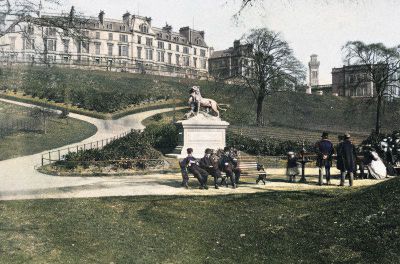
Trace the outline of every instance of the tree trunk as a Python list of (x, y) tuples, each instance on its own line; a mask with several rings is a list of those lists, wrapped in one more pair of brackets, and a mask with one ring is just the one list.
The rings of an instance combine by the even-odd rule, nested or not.
[(383, 96), (379, 95), (377, 97), (377, 106), (376, 117), (375, 132), (378, 134), (380, 134), (381, 126), (381, 115), (382, 101), (382, 97)]
[(259, 94), (257, 98), (257, 117), (256, 122), (257, 126), (262, 126), (264, 125), (263, 110), (263, 104), (265, 97), (263, 94)]

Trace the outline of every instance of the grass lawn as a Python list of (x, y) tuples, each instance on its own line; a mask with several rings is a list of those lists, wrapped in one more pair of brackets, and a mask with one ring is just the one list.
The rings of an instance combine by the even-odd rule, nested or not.
[[(16, 132), (0, 139), (0, 160), (10, 159), (11, 158), (38, 153), (42, 151), (59, 147), (76, 142), (80, 141), (87, 138), (96, 133), (97, 129), (94, 125), (76, 119), (68, 118), (68, 120), (64, 119), (53, 118), (48, 123), (47, 134), (39, 132)], [(0, 102), (0, 122), (3, 122), (7, 119), (13, 118), (18, 120), (26, 118), (26, 113), (27, 109), (23, 107)]]
[(400, 212), (399, 203), (400, 179), (396, 178), (372, 187), (353, 189), (348, 188), (320, 191), (286, 192), (269, 192), (247, 195), (236, 195), (216, 197), (136, 197), (118, 198), (18, 201), (0, 202), (0, 263), (7, 263), (400, 263)]

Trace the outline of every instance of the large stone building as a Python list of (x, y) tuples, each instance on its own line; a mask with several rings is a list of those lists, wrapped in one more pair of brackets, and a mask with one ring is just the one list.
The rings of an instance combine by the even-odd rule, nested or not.
[(246, 70), (252, 68), (253, 60), (251, 55), (253, 51), (253, 46), (250, 44), (240, 44), (240, 40), (235, 40), (233, 46), (226, 50), (215, 51), (211, 52), (211, 55), (209, 59), (209, 74), (215, 78), (224, 79), (235, 78), (233, 77), (249, 74)]
[[(200, 31), (185, 27), (180, 28), (177, 33), (169, 24), (161, 28), (153, 26), (151, 18), (127, 13), (123, 15), (122, 20), (107, 19), (104, 12), (100, 12), (97, 18), (85, 18), (82, 32), (86, 37), (72, 37), (59, 28), (47, 27), (37, 27), (27, 28), (23, 25), (25, 34), (11, 32), (0, 39), (0, 62), (5, 63), (19, 63), (40, 64), (44, 62), (52, 64), (57, 64), (69, 67), (86, 67), (116, 71), (122, 71), (184, 77), (200, 78), (208, 76), (208, 68), (209, 48), (206, 43), (204, 31)], [(40, 15), (39, 19), (56, 19), (62, 17), (59, 15)]]
[[(356, 97), (376, 97), (376, 91), (374, 83), (367, 78), (367, 74), (368, 74), (370, 66), (364, 65), (352, 65), (348, 66), (344, 66), (341, 68), (332, 68), (332, 93), (339, 96)], [(396, 98), (400, 98), (400, 89), (397, 84), (398, 84), (398, 80), (391, 82), (391, 86), (387, 88), (388, 93), (387, 96), (389, 99)]]

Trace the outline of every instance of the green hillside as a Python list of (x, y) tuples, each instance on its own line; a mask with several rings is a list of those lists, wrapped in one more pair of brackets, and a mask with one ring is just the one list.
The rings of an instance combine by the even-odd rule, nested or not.
[[(18, 89), (29, 95), (39, 98), (48, 99), (58, 102), (63, 102), (104, 113), (112, 113), (130, 106), (153, 99), (177, 98), (183, 101), (187, 100), (189, 87), (193, 85), (199, 85), (204, 97), (212, 98), (222, 103), (231, 105), (228, 111), (223, 113), (223, 117), (234, 125), (255, 125), (255, 105), (252, 93), (240, 85), (231, 85), (213, 82), (137, 74), (96, 71), (89, 71), (55, 68), (48, 68), (2, 69), (1, 89)], [(315, 131), (326, 130), (340, 132), (349, 131), (369, 133), (374, 127), (375, 109), (375, 102), (365, 100), (336, 97), (328, 95), (320, 96), (293, 92), (291, 93), (280, 93), (266, 99), (264, 110), (264, 114), (267, 126), (273, 126), (317, 130)], [(399, 103), (386, 103), (383, 120), (383, 128), (389, 130), (400, 125), (400, 110)]]

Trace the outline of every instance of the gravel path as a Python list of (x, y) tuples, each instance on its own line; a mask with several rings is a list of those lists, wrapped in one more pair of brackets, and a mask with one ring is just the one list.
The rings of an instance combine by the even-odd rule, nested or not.
[[(41, 153), (0, 162), (0, 200), (48, 199), (55, 198), (75, 198), (121, 196), (160, 195), (219, 195), (241, 193), (249, 193), (278, 190), (293, 191), (327, 188), (338, 188), (334, 186), (328, 186), (320, 187), (315, 184), (317, 178), (309, 177), (310, 184), (291, 184), (284, 182), (283, 170), (268, 170), (271, 180), (265, 185), (255, 185), (254, 179), (248, 179), (249, 183), (241, 185), (238, 189), (226, 188), (203, 190), (198, 190), (198, 184), (192, 177), (190, 181), (191, 188), (187, 190), (179, 186), (181, 179), (180, 174), (161, 174), (138, 176), (110, 177), (56, 177), (42, 174), (35, 170), (35, 165), (40, 163)], [(63, 147), (73, 147), (77, 145), (116, 136), (132, 129), (143, 129), (142, 121), (147, 118), (156, 114), (171, 111), (173, 109), (160, 109), (131, 115), (115, 120), (103, 120), (71, 113), (70, 117), (89, 122), (95, 125), (98, 129), (97, 133), (84, 141)], [(381, 181), (369, 180), (364, 180), (355, 182), (356, 187), (375, 184)], [(0, 99), (2, 101), (28, 107), (34, 106), (23, 103)], [(307, 173), (316, 174), (317, 170), (308, 170)], [(333, 184), (338, 184), (338, 180), (334, 180)]]

